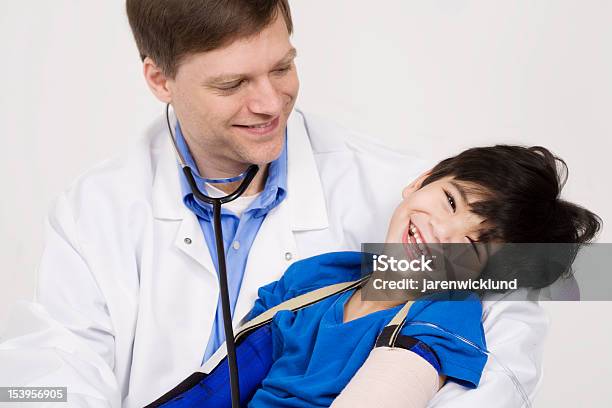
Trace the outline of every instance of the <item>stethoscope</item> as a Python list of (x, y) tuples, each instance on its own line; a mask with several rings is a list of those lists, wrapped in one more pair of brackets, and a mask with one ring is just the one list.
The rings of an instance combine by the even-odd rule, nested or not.
[(245, 172), (235, 177), (227, 178), (205, 178), (199, 177), (202, 181), (213, 184), (221, 184), (242, 181), (235, 191), (225, 196), (219, 197), (211, 197), (201, 192), (198, 187), (192, 170), (186, 163), (178, 147), (171, 125), (169, 112), (170, 104), (166, 105), (166, 118), (169, 132), (176, 155), (195, 198), (212, 205), (213, 209), (213, 221), (216, 246), (222, 311), (230, 378), (232, 408), (240, 408), (240, 402), (239, 381), (234, 338), (230, 305), (225, 256), (221, 219), (221, 206), (238, 198), (243, 194), (260, 168), (256, 165), (250, 165)]

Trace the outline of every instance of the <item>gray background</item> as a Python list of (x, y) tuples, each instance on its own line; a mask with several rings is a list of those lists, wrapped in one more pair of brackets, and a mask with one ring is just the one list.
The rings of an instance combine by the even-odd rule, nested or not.
[[(563, 196), (598, 212), (605, 221), (612, 220), (609, 172), (612, 123), (612, 5), (610, 1), (396, 0), (312, 0), (292, 2), (301, 86), (299, 107), (330, 117), (396, 149), (412, 150), (436, 160), (467, 147), (501, 142), (544, 145), (563, 157), (570, 165), (570, 177)], [(134, 139), (164, 108), (148, 92), (123, 10), (124, 0), (89, 1), (75, 0), (2, 0), (0, 19), (1, 75), (0, 110), (0, 187), (0, 320), (5, 318), (13, 301), (33, 297), (36, 264), (43, 246), (42, 225), (50, 200), (91, 165), (117, 152)], [(579, 304), (546, 303), (552, 324), (546, 347), (544, 380), (535, 407), (612, 406), (608, 381), (612, 376), (610, 303), (592, 302)], [(599, 242), (610, 242), (612, 234), (605, 228)]]

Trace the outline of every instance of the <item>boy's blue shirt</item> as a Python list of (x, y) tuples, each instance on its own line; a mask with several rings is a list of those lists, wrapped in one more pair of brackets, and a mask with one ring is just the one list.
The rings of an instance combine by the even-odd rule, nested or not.
[[(297, 312), (283, 311), (277, 313), (271, 323), (273, 338), (273, 364), (261, 387), (250, 402), (249, 407), (284, 406), (300, 407), (329, 406), (363, 363), (372, 349), (379, 334), (402, 306), (378, 311), (343, 324), (344, 305), (353, 292), (351, 290), (322, 300)], [(259, 289), (258, 299), (249, 315), (249, 319), (286, 300), (321, 287), (360, 279), (362, 254), (358, 252), (337, 252), (320, 255), (294, 263), (285, 273), (282, 278)], [(482, 308), (479, 298), (474, 294), (466, 292), (448, 292), (442, 300), (423, 299), (415, 301), (408, 313), (407, 322), (415, 321), (432, 323), (473, 343), (484, 350), (486, 346), (481, 322)], [(440, 375), (446, 375), (448, 379), (473, 389), (477, 386), (487, 359), (485, 354), (441, 330), (423, 325), (404, 325), (401, 334), (413, 337), (427, 344), (435, 353), (440, 363)]]

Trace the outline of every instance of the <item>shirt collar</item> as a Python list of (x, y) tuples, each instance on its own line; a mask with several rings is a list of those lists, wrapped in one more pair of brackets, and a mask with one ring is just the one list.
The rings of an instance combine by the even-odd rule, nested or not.
[[(287, 191), (287, 133), (285, 129), (285, 139), (283, 149), (279, 157), (270, 163), (268, 167), (268, 174), (263, 191), (244, 213), (253, 211), (253, 216), (258, 217), (262, 216), (279, 204), (285, 198)], [(185, 205), (197, 214), (209, 218), (211, 210), (211, 205), (197, 200), (193, 195), (191, 188), (183, 171), (179, 171), (181, 189)], [(206, 191), (205, 183), (202, 179), (182, 132), (180, 125), (177, 120), (175, 131), (175, 135), (178, 149), (187, 164), (191, 169), (199, 189), (204, 192)]]

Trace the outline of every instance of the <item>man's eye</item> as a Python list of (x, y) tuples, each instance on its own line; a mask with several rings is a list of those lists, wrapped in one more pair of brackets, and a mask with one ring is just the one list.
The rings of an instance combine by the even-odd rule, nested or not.
[(454, 197), (450, 193), (445, 190), (444, 189), (444, 193), (447, 199), (447, 200), (453, 211), (454, 213), (456, 209), (456, 203)]
[(284, 74), (288, 72), (290, 70), (291, 66), (287, 66), (277, 69), (274, 71), (272, 72), (279, 74)]
[(225, 91), (230, 91), (235, 90), (242, 86), (245, 82), (245, 80), (241, 80), (236, 82), (225, 85), (219, 87), (220, 90)]

